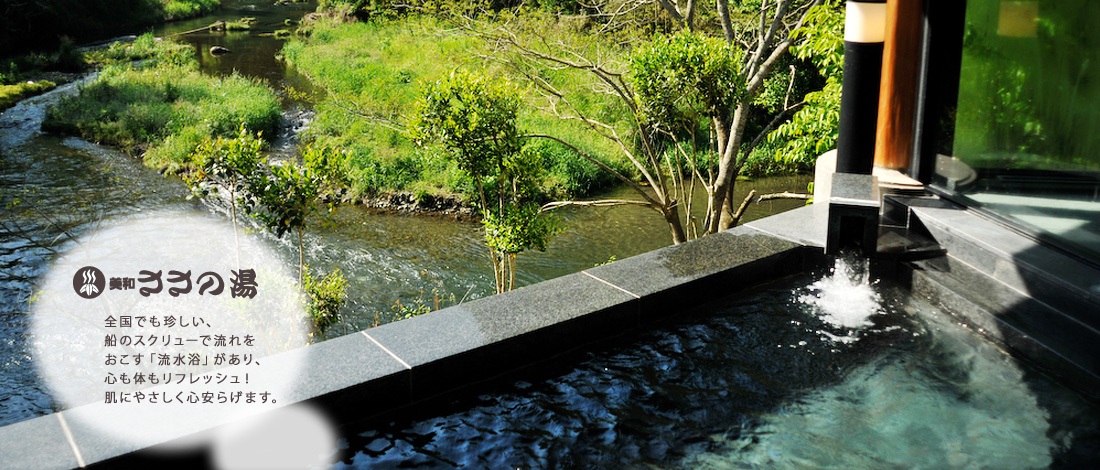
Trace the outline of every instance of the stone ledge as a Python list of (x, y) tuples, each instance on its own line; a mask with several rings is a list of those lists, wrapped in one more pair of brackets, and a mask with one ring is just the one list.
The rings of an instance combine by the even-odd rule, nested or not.
[[(279, 374), (281, 364), (296, 358), (305, 362), (288, 396), (281, 399), (279, 404), (309, 403), (343, 423), (357, 421), (554, 358), (599, 341), (619, 335), (649, 321), (821, 264), (823, 251), (796, 242), (812, 222), (804, 215), (788, 216), (777, 224), (761, 219), (768, 232), (752, 227), (740, 227), (686, 244), (664, 248), (596, 268), (349, 335), (262, 359), (266, 373)], [(138, 444), (99, 434), (85, 424), (71, 425), (71, 446), (57, 416), (91, 416), (95, 419), (118, 419), (109, 405), (93, 404), (0, 428), (0, 468), (70, 468), (78, 465), (76, 451), (88, 466), (135, 467), (157, 466), (159, 457), (146, 450), (191, 435), (207, 433), (221, 422), (210, 422), (206, 429), (166, 429)], [(202, 455), (179, 456), (201, 465)], [(791, 211), (813, 215), (812, 207)]]

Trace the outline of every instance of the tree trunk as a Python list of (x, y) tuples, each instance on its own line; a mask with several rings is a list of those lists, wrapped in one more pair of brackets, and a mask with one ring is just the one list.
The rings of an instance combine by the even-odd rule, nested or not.
[(717, 0), (717, 6), (723, 29), (724, 36), (727, 42), (732, 43), (734, 40), (734, 33), (730, 16), (728, 4), (728, 0)]
[[(716, 190), (712, 196), (713, 212), (712, 226), (708, 227), (707, 234), (713, 233), (730, 228), (734, 222), (732, 215), (733, 208), (731, 203), (727, 206), (740, 165), (738, 163), (741, 142), (747, 121), (747, 102), (743, 102), (735, 109), (732, 123), (725, 147), (720, 155), (719, 172), (715, 186)], [(723, 143), (719, 142), (720, 148)]]
[(509, 280), (508, 289), (509, 291), (514, 289), (515, 278), (516, 266), (516, 253), (512, 253), (508, 255), (510, 256), (509, 263)]
[(236, 211), (235, 187), (230, 189), (230, 197), (232, 221), (233, 225), (237, 268), (239, 270), (241, 269), (240, 256), (240, 250)]
[[(502, 263), (495, 249), (491, 246), (487, 244), (494, 274), (496, 293), (502, 293), (504, 280), (502, 270)], [(484, 219), (488, 206), (483, 184), (480, 177), (475, 177), (479, 193), (481, 204), (481, 212)]]
[(678, 245), (687, 241), (687, 240), (679, 214), (678, 206), (674, 204), (665, 208), (662, 212), (669, 226), (671, 234), (673, 239), (673, 243)]
[(299, 285), (303, 290), (305, 289), (304, 282), (304, 271), (305, 267), (304, 262), (304, 254), (303, 231), (303, 227), (298, 227), (297, 232), (298, 232), (299, 250)]

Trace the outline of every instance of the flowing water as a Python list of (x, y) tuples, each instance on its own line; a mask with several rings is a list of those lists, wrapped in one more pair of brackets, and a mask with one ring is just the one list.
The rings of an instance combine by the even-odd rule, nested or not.
[[(0, 116), (0, 259), (0, 425), (48, 413), (55, 408), (38, 378), (24, 340), (36, 280), (48, 269), (51, 257), (77, 242), (82, 234), (149, 214), (185, 214), (217, 217), (229, 224), (224, 208), (216, 201), (189, 201), (187, 188), (177, 178), (160, 175), (129, 156), (74, 138), (44, 134), (39, 129), (45, 107), (63, 94), (77, 91), (75, 83), (12, 107)], [(490, 295), (493, 283), (489, 259), (477, 223), (441, 217), (376, 213), (357, 207), (342, 207), (329, 216), (314, 221), (305, 236), (306, 263), (325, 272), (339, 267), (349, 280), (349, 299), (342, 322), (330, 329), (330, 337), (394, 319), (393, 302), (413, 303), (419, 298), (431, 305), (437, 292), (444, 303)], [(671, 240), (658, 214), (640, 207), (559, 210), (567, 230), (555, 237), (546, 252), (523, 253), (519, 258), (519, 286), (581, 270), (615, 257), (620, 259), (668, 245)], [(257, 17), (259, 24), (252, 32), (188, 34), (180, 37), (196, 45), (206, 73), (223, 74), (236, 71), (265, 80), (273, 88), (309, 86), (293, 69), (272, 58), (282, 41), (259, 34), (279, 28), (285, 18), (295, 19), (314, 6), (295, 4), (275, 6), (269, 1), (228, 1), (220, 14), (160, 28), (157, 34), (168, 34), (245, 16)], [(739, 201), (751, 187), (761, 193), (805, 190), (809, 177), (768, 178), (738, 185)], [(286, 113), (291, 122), (276, 149), (276, 155), (294, 155), (294, 127), (309, 123), (305, 104), (284, 98)], [(297, 246), (288, 239), (276, 239), (253, 224), (249, 234), (275, 247), (285, 258), (288, 266), (297, 265)], [(745, 222), (802, 205), (802, 201), (768, 201), (750, 206)], [(222, 44), (234, 52), (215, 58), (208, 55), (209, 44)], [(614, 189), (606, 197), (630, 197), (629, 190)]]
[[(309, 104), (298, 100), (286, 92), (289, 88), (308, 94), (317, 91), (306, 77), (299, 73), (296, 68), (276, 58), (285, 41), (271, 36), (277, 30), (295, 31), (297, 22), (307, 13), (316, 10), (317, 2), (276, 2), (264, 0), (223, 0), (221, 9), (212, 15), (163, 25), (154, 29), (153, 33), (158, 37), (171, 36), (178, 40), (192, 45), (201, 71), (208, 74), (222, 76), (236, 73), (261, 80), (277, 92), (282, 100), (285, 124), (272, 144), (272, 155), (284, 158), (293, 157), (297, 150), (297, 133), (308, 126), (313, 114)], [(246, 17), (256, 19), (248, 31), (212, 31), (204, 28), (217, 21), (232, 22)], [(214, 45), (228, 49), (230, 53), (215, 55), (209, 51)]]
[(532, 373), (521, 379), (493, 385), (495, 392), (432, 407), (423, 406), (392, 422), (349, 426), (348, 437), (339, 442), (334, 468), (378, 469), (417, 468), (621, 469), (980, 468), (1094, 468), (1100, 456), (1100, 408), (1024, 365), (924, 301), (852, 273), (859, 266), (840, 261), (832, 274), (816, 278), (803, 276), (680, 315), (671, 322), (591, 353), (565, 373)]

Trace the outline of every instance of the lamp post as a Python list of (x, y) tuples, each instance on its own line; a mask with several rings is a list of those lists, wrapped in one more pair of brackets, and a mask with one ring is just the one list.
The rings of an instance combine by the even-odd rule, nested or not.
[(879, 95), (887, 9), (886, 0), (850, 0), (846, 4), (844, 67), (837, 152), (837, 172), (845, 173), (870, 174), (874, 162), (875, 139), (879, 102)]
[(828, 224), (825, 250), (827, 254), (838, 254), (842, 249), (855, 248), (865, 256), (873, 256), (876, 252), (878, 233), (879, 203), (877, 185), (871, 173), (873, 168), (887, 7), (885, 0), (872, 0), (856, 1), (849, 0), (846, 5), (844, 66), (836, 166), (836, 173), (832, 174), (828, 211)]

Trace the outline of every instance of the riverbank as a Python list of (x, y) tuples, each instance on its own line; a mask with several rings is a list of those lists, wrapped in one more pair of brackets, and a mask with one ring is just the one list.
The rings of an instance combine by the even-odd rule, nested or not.
[[(105, 2), (97, 0), (83, 1), (71, 6), (66, 0), (47, 0), (18, 6), (7, 5), (7, 10), (0, 12), (0, 111), (9, 108), (24, 99), (44, 93), (55, 87), (78, 79), (96, 65), (86, 59), (86, 52), (110, 45), (114, 40), (103, 42), (104, 38), (140, 30), (151, 25), (191, 18), (207, 14), (220, 7), (220, 0), (138, 0), (132, 5)], [(92, 45), (77, 46), (77, 42), (87, 42)]]
[(80, 136), (85, 139), (118, 147), (133, 156), (140, 157), (147, 166), (174, 173), (189, 167), (189, 155), (203, 139), (232, 135), (242, 123), (251, 131), (273, 137), (281, 121), (281, 107), (273, 90), (256, 80), (238, 75), (212, 77), (199, 73), (193, 48), (170, 40), (161, 40), (147, 34), (128, 44), (117, 43), (94, 57), (103, 64), (100, 76), (83, 88), (78, 95), (64, 98), (48, 110), (42, 130)]
[[(352, 152), (352, 195), (369, 200), (385, 194), (413, 193), (419, 199), (452, 195), (472, 196), (475, 185), (440, 149), (421, 146), (406, 137), (406, 128), (425, 85), (443, 79), (458, 70), (471, 70), (504, 79), (506, 66), (490, 58), (492, 52), (481, 38), (461, 32), (444, 20), (426, 16), (348, 23), (319, 14), (309, 26), (310, 34), (291, 38), (281, 54), (322, 91), (314, 96), (316, 117), (302, 137), (316, 145), (343, 148)], [(559, 143), (533, 138), (525, 143), (524, 151), (536, 155), (544, 174), (537, 185), (542, 199), (566, 199), (588, 195), (617, 183), (615, 177)], [(545, 109), (546, 103), (534, 90), (527, 90), (528, 103), (520, 109), (516, 124), (518, 128), (561, 136), (586, 153), (595, 156), (620, 173), (635, 176), (621, 149), (608, 140), (589, 132), (576, 120), (560, 119)], [(617, 126), (630, 128), (629, 115), (614, 99), (600, 99), (578, 105), (581, 111)], [(568, 91), (593, 85), (589, 82), (562, 81)], [(547, 70), (547, 77), (559, 80), (564, 74)]]

